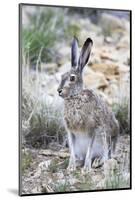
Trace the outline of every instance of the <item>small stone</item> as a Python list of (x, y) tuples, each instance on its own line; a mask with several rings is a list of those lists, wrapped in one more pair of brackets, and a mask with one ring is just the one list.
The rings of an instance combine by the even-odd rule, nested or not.
[(108, 36), (106, 38), (105, 36), (104, 42), (107, 42), (105, 43), (109, 44), (113, 43), (113, 38)]
[(42, 170), (48, 169), (51, 164), (52, 160), (48, 160), (44, 161), (39, 164), (39, 168)]

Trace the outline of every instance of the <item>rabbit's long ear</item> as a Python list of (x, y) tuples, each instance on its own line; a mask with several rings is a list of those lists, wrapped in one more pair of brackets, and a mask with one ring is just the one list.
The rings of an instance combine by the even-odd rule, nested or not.
[(76, 67), (78, 63), (78, 40), (75, 36), (72, 42), (71, 53), (71, 65), (72, 67)]
[(89, 38), (88, 37), (84, 44), (80, 53), (80, 55), (78, 63), (78, 68), (79, 72), (83, 72), (82, 71), (84, 67), (87, 63), (90, 56), (91, 50), (92, 44), (93, 46), (93, 41)]

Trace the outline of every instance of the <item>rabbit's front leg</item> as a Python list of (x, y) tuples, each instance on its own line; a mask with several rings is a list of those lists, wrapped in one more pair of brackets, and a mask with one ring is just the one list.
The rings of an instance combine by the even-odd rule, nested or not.
[(75, 136), (72, 134), (74, 133), (68, 132), (68, 139), (70, 151), (70, 155), (69, 164), (67, 169), (70, 171), (74, 171), (76, 168), (76, 164), (75, 149), (74, 147), (75, 143)]
[(91, 167), (92, 157), (92, 151), (93, 143), (95, 138), (95, 134), (92, 134), (92, 137), (90, 138), (88, 147), (86, 155), (85, 160), (84, 166), (82, 170), (84, 172), (90, 171)]

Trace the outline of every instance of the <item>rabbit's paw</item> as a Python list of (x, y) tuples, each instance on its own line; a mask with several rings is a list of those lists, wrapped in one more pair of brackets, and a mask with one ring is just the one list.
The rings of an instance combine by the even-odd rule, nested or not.
[(96, 158), (95, 158), (92, 164), (92, 168), (96, 168), (101, 167), (104, 163), (104, 159), (102, 157), (98, 157)]
[(84, 166), (81, 171), (83, 174), (86, 173), (87, 173), (91, 171), (91, 164), (87, 165), (84, 165)]

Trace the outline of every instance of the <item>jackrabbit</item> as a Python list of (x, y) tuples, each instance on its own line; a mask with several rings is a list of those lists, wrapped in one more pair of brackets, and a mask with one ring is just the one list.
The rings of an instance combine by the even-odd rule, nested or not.
[(72, 44), (71, 51), (71, 70), (68, 72), (62, 75), (61, 83), (58, 88), (58, 92), (60, 97), (64, 98), (64, 116), (65, 126), (68, 133), (68, 139), (70, 151), (70, 157), (68, 169), (75, 170), (77, 165), (77, 161), (79, 160), (83, 166), (83, 170), (90, 170), (94, 163), (95, 162), (97, 166), (101, 163), (110, 158), (111, 158), (111, 154), (115, 149), (116, 142), (119, 131), (119, 125), (114, 115), (106, 103), (101, 96), (97, 95), (93, 90), (83, 89), (83, 81), (82, 74), (84, 66), (86, 65), (90, 56), (92, 46), (93, 42), (89, 37), (85, 42), (81, 50), (80, 55), (78, 60), (78, 39), (74, 37)]

